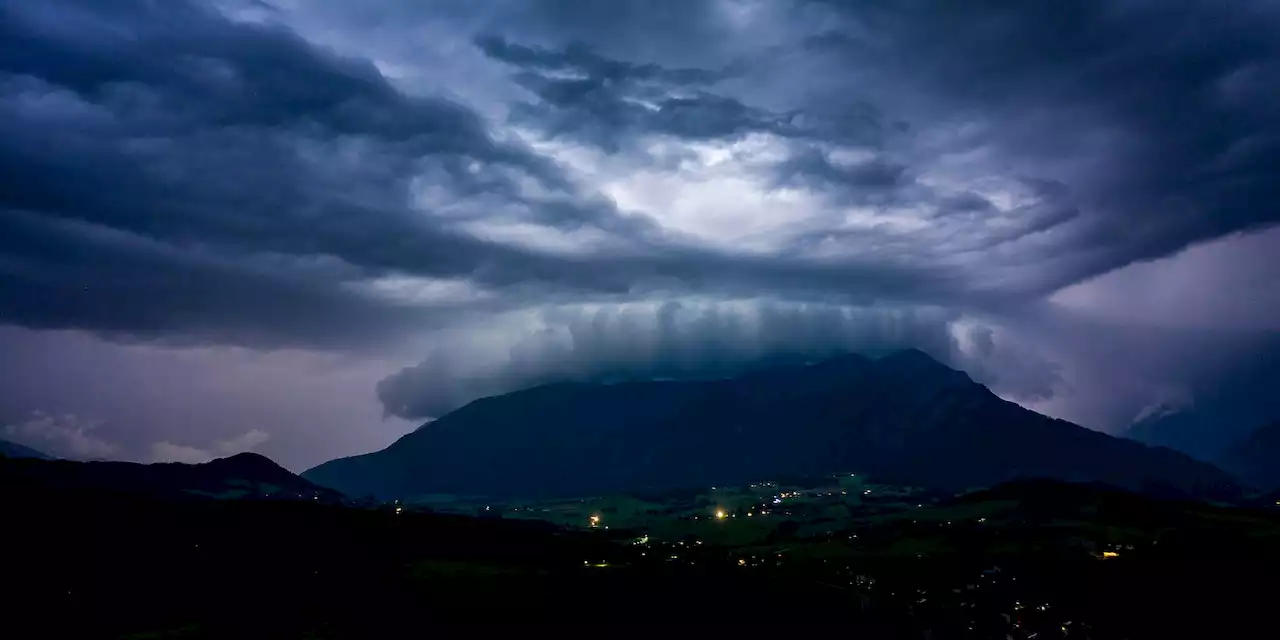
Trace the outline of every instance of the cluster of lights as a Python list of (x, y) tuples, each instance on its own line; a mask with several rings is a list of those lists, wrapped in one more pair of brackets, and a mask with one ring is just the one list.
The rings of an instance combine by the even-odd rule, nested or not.
[(589, 517), (589, 523), (590, 527), (596, 527), (600, 524), (601, 516), (597, 514), (594, 514)]

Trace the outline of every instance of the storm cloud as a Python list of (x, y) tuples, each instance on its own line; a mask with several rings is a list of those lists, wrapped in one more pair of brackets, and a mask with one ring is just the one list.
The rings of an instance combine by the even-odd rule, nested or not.
[[(16, 329), (1, 341), (32, 332), (134, 367), (148, 351), (159, 363), (186, 349), (206, 355), (181, 365), (233, 371), (248, 354), (285, 352), (275, 376), (309, 376), (305, 363), (342, 354), (372, 383), (350, 390), (349, 401), (401, 419), (427, 419), (481, 396), (557, 380), (723, 375), (771, 358), (814, 358), (845, 351), (920, 346), (1016, 401), (1100, 428), (1119, 430), (1146, 408), (1227, 379), (1251, 349), (1273, 344), (1280, 303), (1268, 293), (1280, 208), (1280, 13), (1272, 3), (1082, 1), (1069, 3), (796, 0), (412, 2), (381, 0), (361, 4), (251, 0), (0, 2), (0, 323)], [(213, 416), (153, 429), (115, 404), (66, 402), (119, 457), (201, 457), (248, 433), (269, 454), (298, 440), (266, 424), (237, 428)], [(24, 388), (0, 404), (0, 416), (14, 429), (69, 412), (55, 397)], [(181, 390), (216, 415), (252, 393)], [(300, 463), (340, 453), (334, 443), (290, 458)], [(379, 432), (378, 424), (334, 424), (323, 431)], [(36, 361), (41, 353), (13, 346), (14, 356)], [(60, 371), (85, 387), (111, 385)], [(1115, 353), (1128, 354), (1126, 367), (1107, 367)]]
[(589, 307), (544, 308), (531, 317), (495, 318), (489, 326), (469, 327), (466, 333), (437, 347), (426, 360), (380, 382), (377, 392), (388, 412), (407, 418), (441, 415), (472, 400), (552, 382), (672, 378), (720, 378), (769, 361), (804, 361), (856, 351), (886, 352), (909, 347), (922, 348), (949, 361), (954, 345), (948, 326), (953, 314), (939, 309), (863, 308), (852, 309), (826, 305), (790, 304), (768, 300), (745, 300), (729, 302), (672, 301)]

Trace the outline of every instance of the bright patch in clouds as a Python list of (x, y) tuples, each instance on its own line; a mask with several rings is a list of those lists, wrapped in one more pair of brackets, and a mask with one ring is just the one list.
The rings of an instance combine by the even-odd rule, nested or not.
[(429, 278), (406, 276), (387, 276), (360, 283), (352, 287), (378, 298), (399, 304), (427, 306), (445, 306), (465, 304), (493, 298), (493, 294), (478, 287), (472, 282), (462, 279)]
[(768, 170), (789, 155), (786, 142), (774, 134), (754, 133), (737, 140), (692, 142), (669, 136), (656, 136), (636, 142), (641, 157), (608, 153), (598, 148), (556, 140), (532, 140), (532, 146), (571, 170), (573, 176), (611, 199), (624, 212), (644, 216), (657, 222), (672, 237), (714, 248), (767, 254), (784, 247), (790, 235), (804, 228), (809, 220), (822, 214), (823, 204), (819, 195), (796, 189), (780, 188), (773, 184)]

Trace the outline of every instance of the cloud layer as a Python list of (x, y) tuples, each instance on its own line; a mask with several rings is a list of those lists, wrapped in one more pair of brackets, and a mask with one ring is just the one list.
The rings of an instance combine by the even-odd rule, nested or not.
[(379, 396), (388, 411), (405, 418), (440, 415), (474, 399), (556, 381), (579, 380), (721, 377), (772, 360), (805, 360), (855, 351), (888, 351), (910, 347), (921, 347), (949, 359), (953, 344), (949, 331), (950, 314), (938, 309), (856, 308), (781, 303), (762, 299), (730, 302), (672, 301), (589, 307), (577, 306), (542, 309), (531, 317), (501, 317), (484, 326), (472, 326), (449, 341), (443, 341), (425, 361), (386, 379), (378, 387)]

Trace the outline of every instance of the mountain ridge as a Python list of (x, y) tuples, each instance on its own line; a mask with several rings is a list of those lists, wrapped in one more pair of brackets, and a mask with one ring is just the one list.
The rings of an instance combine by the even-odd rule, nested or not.
[(30, 447), (6, 440), (0, 440), (0, 456), (12, 458), (29, 458), (49, 460), (54, 457)]
[(54, 488), (70, 489), (171, 498), (261, 498), (341, 501), (344, 497), (333, 489), (319, 486), (285, 469), (265, 456), (247, 452), (196, 464), (168, 462), (146, 464), (120, 461), (79, 461), (18, 458), (0, 460), (0, 476), (7, 482), (36, 484)]
[(1126, 436), (1150, 445), (1169, 447), (1204, 461), (1227, 466), (1231, 466), (1234, 449), (1251, 436), (1258, 426), (1280, 421), (1280, 396), (1273, 391), (1280, 382), (1280, 361), (1275, 357), (1276, 349), (1262, 349), (1253, 355), (1250, 365), (1209, 387), (1190, 389), (1194, 402), (1145, 417), (1130, 425)]
[(908, 484), (961, 490), (1028, 476), (1103, 482), (1133, 489), (1205, 496), (1238, 490), (1227, 473), (1171, 450), (1152, 448), (1038, 414), (999, 398), (961, 372), (949, 368), (920, 351), (908, 350), (874, 360), (847, 355), (810, 364), (757, 370), (730, 379), (553, 384), (477, 400), (405, 436), (382, 451), (331, 461), (304, 472), (302, 477), (349, 494), (399, 498), (430, 493), (518, 497), (596, 495), (609, 492), (751, 482), (778, 475), (857, 471)]
[(1255, 429), (1232, 448), (1224, 458), (1224, 465), (1244, 480), (1258, 488), (1270, 490), (1280, 490), (1280, 420), (1263, 425)]

